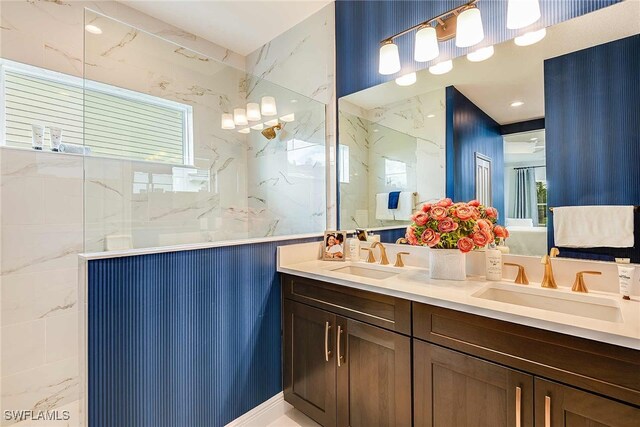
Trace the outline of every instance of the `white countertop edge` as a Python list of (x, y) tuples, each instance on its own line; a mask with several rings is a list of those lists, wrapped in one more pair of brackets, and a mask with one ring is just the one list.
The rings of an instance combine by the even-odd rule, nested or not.
[(228, 240), (209, 242), (164, 246), (134, 249), (84, 253), (78, 255), (81, 260), (90, 260), (125, 257), (152, 254), (204, 249), (220, 247), (265, 243), (318, 237), (322, 237), (324, 233), (313, 233), (256, 238), (236, 240)]
[(550, 321), (523, 316), (475, 306), (406, 292), (332, 277), (314, 273), (309, 273), (301, 270), (278, 266), (278, 272), (326, 282), (348, 287), (432, 305), (508, 322), (578, 337), (633, 349), (640, 350), (640, 341), (636, 339), (578, 327), (566, 324), (561, 324)]

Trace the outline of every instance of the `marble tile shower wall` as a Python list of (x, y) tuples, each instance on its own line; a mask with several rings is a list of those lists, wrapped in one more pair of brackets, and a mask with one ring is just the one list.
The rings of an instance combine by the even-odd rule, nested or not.
[[(311, 146), (289, 143), (316, 155), (321, 138), (319, 111), (310, 107), (306, 119), (289, 124), (279, 146), (275, 140), (266, 145), (255, 139), (242, 143), (237, 135), (221, 134), (214, 127), (198, 130), (195, 165), (210, 172), (210, 186), (232, 185), (236, 192), (215, 194), (211, 192), (170, 194), (159, 192), (132, 192), (134, 171), (141, 171), (140, 162), (47, 153), (0, 148), (0, 261), (2, 360), (0, 384), (2, 409), (26, 409), (79, 408), (72, 403), (79, 398), (77, 276), (77, 254), (85, 250), (104, 250), (105, 236), (116, 234), (133, 235), (136, 247), (236, 238), (302, 232), (324, 224), (323, 197), (315, 197), (312, 220), (289, 214), (303, 197), (309, 197), (309, 186), (303, 191), (303, 183), (313, 179), (313, 196), (325, 195), (325, 156), (315, 164), (302, 164), (282, 149), (288, 142), (298, 138)], [(85, 6), (192, 50), (176, 50), (172, 53), (196, 73), (214, 73), (215, 60), (243, 70), (246, 66), (265, 80), (280, 83), (332, 107), (334, 98), (333, 63), (333, 6), (308, 19), (314, 26), (299, 25), (247, 58), (133, 10), (117, 2), (57, 2), (53, 1), (0, 2), (0, 57), (82, 77)], [(205, 115), (224, 107), (222, 98), (214, 96), (218, 88), (197, 85), (181, 87), (176, 76), (166, 82), (167, 74), (119, 82), (124, 86), (136, 80), (140, 86), (130, 88), (197, 104), (208, 98), (209, 105), (193, 112)], [(87, 64), (91, 78), (97, 79), (112, 70), (116, 61), (126, 60), (126, 45)], [(217, 76), (224, 85), (257, 91), (268, 84), (257, 80), (252, 84), (244, 78), (244, 72)], [(172, 175), (171, 166), (145, 163), (141, 169), (148, 175)], [(326, 68), (309, 64), (310, 53), (326, 62)], [(328, 142), (333, 141), (335, 120), (326, 124)], [(74, 411), (69, 425), (78, 425), (82, 417)], [(261, 225), (249, 234), (248, 220)], [(142, 74), (132, 61), (123, 65)], [(83, 236), (83, 218), (86, 222), (86, 242)], [(286, 211), (287, 221), (276, 221)], [(115, 84), (118, 72), (108, 76)], [(14, 423), (3, 419), (2, 426)], [(137, 43), (145, 38), (137, 34)]]

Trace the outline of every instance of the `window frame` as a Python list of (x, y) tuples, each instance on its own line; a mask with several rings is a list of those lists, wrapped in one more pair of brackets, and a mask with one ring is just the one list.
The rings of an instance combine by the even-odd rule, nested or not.
[[(85, 104), (85, 90), (89, 90), (126, 99), (130, 101), (144, 103), (176, 110), (183, 114), (183, 163), (179, 164), (131, 158), (126, 156), (114, 156), (99, 154), (92, 154), (93, 157), (107, 158), (185, 167), (194, 167), (193, 107), (189, 105), (115, 86), (70, 75), (34, 66), (0, 58), (0, 134), (2, 138), (0, 146), (21, 149), (21, 147), (12, 147), (7, 145), (6, 132), (6, 97), (5, 76), (7, 70), (15, 73), (51, 81), (60, 84), (83, 89), (83, 99), (82, 110), (84, 111)], [(84, 130), (84, 113), (83, 114), (82, 126)]]

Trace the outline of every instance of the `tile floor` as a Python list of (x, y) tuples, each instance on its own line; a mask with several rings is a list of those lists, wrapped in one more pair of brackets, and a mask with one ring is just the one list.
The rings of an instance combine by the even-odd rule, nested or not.
[[(290, 408), (287, 412), (279, 418), (267, 425), (266, 427), (320, 427), (318, 424), (299, 411), (294, 408)], [(266, 426), (254, 426), (257, 427), (264, 427)]]

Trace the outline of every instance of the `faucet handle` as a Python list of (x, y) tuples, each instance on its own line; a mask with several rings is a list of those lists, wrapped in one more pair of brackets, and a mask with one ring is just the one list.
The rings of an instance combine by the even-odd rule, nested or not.
[(371, 248), (361, 248), (361, 250), (365, 250), (368, 251), (367, 263), (375, 263), (375, 261), (376, 261), (374, 256), (373, 251)]
[(584, 274), (601, 275), (602, 273), (598, 271), (581, 271), (577, 273), (576, 274), (576, 278), (573, 285), (572, 290), (572, 291), (577, 292), (582, 292), (587, 293), (588, 291), (583, 276)]
[(404, 267), (404, 264), (402, 259), (402, 255), (408, 255), (411, 253), (407, 252), (398, 252), (396, 256), (396, 260), (394, 266), (397, 267)]
[(553, 246), (550, 250), (549, 256), (550, 258), (554, 258), (559, 255), (560, 252), (558, 248), (554, 247)]
[(505, 262), (504, 264), (505, 266), (509, 266), (518, 267), (518, 273), (515, 280), (515, 283), (518, 284), (528, 285), (529, 281), (526, 275), (525, 269), (523, 265), (518, 264), (514, 263), (509, 263)]

